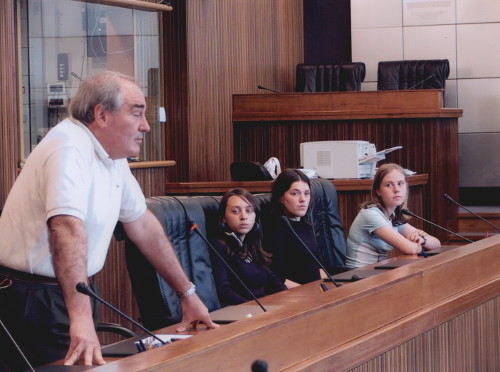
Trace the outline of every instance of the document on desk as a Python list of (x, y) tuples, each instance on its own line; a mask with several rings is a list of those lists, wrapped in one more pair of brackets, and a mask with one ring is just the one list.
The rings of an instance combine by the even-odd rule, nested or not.
[[(162, 340), (168, 344), (164, 345), (150, 336), (139, 336), (124, 340), (119, 342), (102, 348), (102, 352), (103, 356), (112, 357), (124, 357), (136, 354), (141, 351), (143, 351), (161, 346), (166, 346), (170, 343), (191, 337), (193, 335), (177, 334), (155, 334)], [(141, 343), (145, 346), (139, 350), (136, 343)]]

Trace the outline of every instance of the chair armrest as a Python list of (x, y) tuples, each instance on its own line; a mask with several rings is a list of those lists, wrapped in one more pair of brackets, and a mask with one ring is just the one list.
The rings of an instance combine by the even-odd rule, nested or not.
[(102, 332), (110, 332), (118, 334), (126, 338), (130, 338), (138, 336), (135, 332), (119, 324), (107, 322), (99, 322), (97, 326), (97, 331)]

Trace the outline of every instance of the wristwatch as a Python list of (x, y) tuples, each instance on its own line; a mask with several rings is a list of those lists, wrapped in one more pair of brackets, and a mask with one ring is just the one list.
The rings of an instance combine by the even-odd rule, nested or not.
[(428, 236), (423, 234), (419, 236), (423, 239), (423, 243), (422, 241), (421, 246), (425, 246), (427, 242), (427, 238), (425, 237)]
[(194, 294), (196, 290), (196, 289), (195, 285), (191, 282), (190, 281), (190, 286), (186, 291), (182, 292), (176, 292), (177, 297), (182, 300), (182, 299), (190, 296)]

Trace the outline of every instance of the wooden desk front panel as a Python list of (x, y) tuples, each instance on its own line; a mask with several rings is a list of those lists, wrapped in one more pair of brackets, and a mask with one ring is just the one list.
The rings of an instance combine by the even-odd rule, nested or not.
[[(278, 157), (283, 168), (298, 168), (300, 164), (299, 146), (301, 142), (331, 140), (365, 140), (375, 144), (378, 150), (402, 145), (403, 149), (388, 154), (386, 161), (398, 163), (406, 168), (429, 175), (429, 183), (424, 188), (423, 197), (425, 217), (438, 224), (455, 231), (457, 226), (457, 208), (442, 198), (445, 192), (454, 198), (458, 197), (458, 121), (456, 117), (412, 118), (386, 116), (384, 119), (351, 120), (317, 120), (234, 122), (234, 153), (235, 161), (255, 160), (263, 163), (271, 156)], [(447, 233), (427, 225), (428, 230), (443, 241), (448, 241)]]

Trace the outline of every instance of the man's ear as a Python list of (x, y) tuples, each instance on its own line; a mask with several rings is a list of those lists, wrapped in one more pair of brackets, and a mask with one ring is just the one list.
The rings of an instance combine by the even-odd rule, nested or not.
[(94, 108), (94, 118), (96, 123), (99, 127), (106, 126), (109, 113), (110, 112), (104, 109), (102, 104), (97, 104)]

